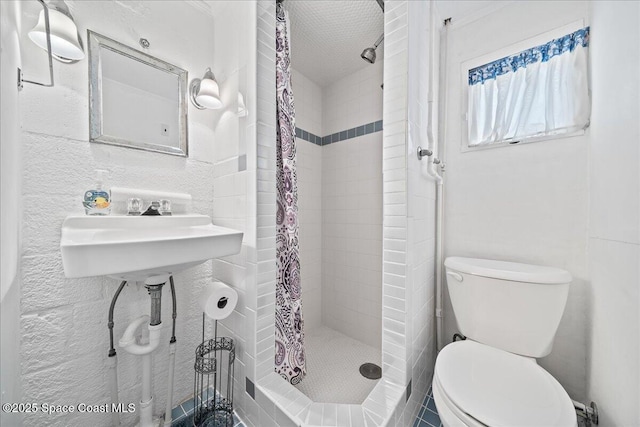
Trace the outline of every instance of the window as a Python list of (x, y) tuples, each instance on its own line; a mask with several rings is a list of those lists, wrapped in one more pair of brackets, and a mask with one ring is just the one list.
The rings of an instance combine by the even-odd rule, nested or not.
[(511, 55), (470, 67), (468, 62), (463, 68), (467, 78), (467, 148), (503, 145), (549, 138), (573, 134), (586, 128), (589, 124), (590, 108), (587, 71), (588, 61), (589, 27), (584, 27)]

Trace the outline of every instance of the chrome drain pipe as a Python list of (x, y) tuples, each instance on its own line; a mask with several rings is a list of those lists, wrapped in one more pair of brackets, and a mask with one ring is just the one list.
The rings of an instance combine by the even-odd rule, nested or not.
[(149, 294), (151, 299), (150, 320), (150, 325), (152, 326), (161, 325), (161, 304), (162, 290), (164, 282), (160, 284), (146, 284), (145, 287)]

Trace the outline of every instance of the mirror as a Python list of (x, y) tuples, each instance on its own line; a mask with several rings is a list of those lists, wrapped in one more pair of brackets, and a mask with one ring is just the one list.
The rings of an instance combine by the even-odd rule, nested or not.
[(89, 48), (90, 122), (90, 141), (187, 157), (187, 71), (94, 32), (88, 31)]

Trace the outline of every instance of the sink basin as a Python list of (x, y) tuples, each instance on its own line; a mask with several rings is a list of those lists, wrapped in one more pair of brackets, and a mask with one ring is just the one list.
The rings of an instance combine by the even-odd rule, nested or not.
[(107, 275), (121, 280), (142, 281), (154, 276), (167, 276), (211, 259), (240, 253), (243, 232), (213, 225), (209, 216), (191, 214), (169, 216), (90, 216), (80, 215), (67, 217), (62, 225), (61, 248), (64, 271), (67, 278), (75, 278)]

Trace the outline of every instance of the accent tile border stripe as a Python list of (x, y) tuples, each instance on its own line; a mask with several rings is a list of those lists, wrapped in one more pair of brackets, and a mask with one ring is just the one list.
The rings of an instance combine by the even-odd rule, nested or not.
[(365, 135), (376, 132), (382, 131), (383, 127), (383, 120), (369, 123), (356, 127), (345, 130), (321, 137), (297, 127), (295, 129), (295, 133), (296, 137), (307, 141), (317, 145), (322, 146), (341, 141)]

